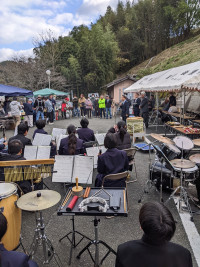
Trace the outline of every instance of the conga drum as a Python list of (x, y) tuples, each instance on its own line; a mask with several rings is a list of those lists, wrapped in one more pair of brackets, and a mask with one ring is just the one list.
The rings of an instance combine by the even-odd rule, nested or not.
[(21, 225), (21, 211), (15, 204), (18, 199), (17, 191), (17, 187), (15, 184), (11, 183), (0, 183), (0, 209), (7, 220), (7, 231), (3, 238), (2, 237), (2, 242), (7, 250), (13, 250), (18, 247), (20, 241)]

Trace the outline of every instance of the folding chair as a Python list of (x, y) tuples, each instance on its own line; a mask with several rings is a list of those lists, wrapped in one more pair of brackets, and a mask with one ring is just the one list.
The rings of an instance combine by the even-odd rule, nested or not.
[(127, 156), (132, 158), (130, 162), (129, 161), (129, 166), (134, 165), (136, 177), (136, 179), (132, 180), (133, 181), (128, 181), (127, 184), (130, 183), (135, 182), (137, 181), (137, 173), (135, 159), (135, 155), (137, 151), (136, 148), (131, 148), (127, 149), (124, 149), (124, 150), (127, 154)]
[(102, 189), (104, 188), (104, 184), (105, 180), (109, 180), (116, 181), (126, 177), (127, 179), (128, 173), (129, 175), (128, 171), (126, 171), (124, 172), (115, 174), (111, 174), (107, 175), (103, 178), (102, 185)]

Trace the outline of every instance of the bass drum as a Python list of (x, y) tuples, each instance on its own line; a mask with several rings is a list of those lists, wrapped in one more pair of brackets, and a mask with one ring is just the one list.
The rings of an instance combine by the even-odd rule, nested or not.
[(0, 209), (7, 220), (7, 231), (3, 238), (1, 240), (7, 250), (13, 250), (17, 248), (19, 244), (20, 240), (21, 228), (21, 211), (15, 204), (18, 199), (17, 191), (17, 187), (15, 184), (11, 183), (0, 183)]

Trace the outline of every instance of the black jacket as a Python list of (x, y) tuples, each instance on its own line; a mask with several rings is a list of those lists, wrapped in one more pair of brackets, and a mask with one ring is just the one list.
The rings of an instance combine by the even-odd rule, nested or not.
[(176, 97), (173, 95), (172, 94), (169, 98), (169, 106), (172, 105), (172, 106), (176, 106)]
[(23, 104), (24, 108), (25, 115), (33, 115), (33, 106), (29, 103), (25, 103)]
[(10, 143), (11, 140), (15, 140), (16, 139), (21, 141), (23, 145), (23, 148), (22, 155), (24, 155), (24, 149), (26, 145), (32, 145), (31, 140), (23, 135), (24, 134), (18, 134), (15, 136), (10, 138), (9, 141)]
[(126, 134), (124, 136), (123, 142), (120, 137), (120, 133), (118, 132), (114, 135), (116, 135), (117, 143), (117, 149), (121, 150), (131, 148), (131, 142), (130, 135), (127, 131)]
[(95, 138), (93, 130), (92, 130), (88, 128), (81, 128), (77, 130), (77, 133), (79, 137), (79, 139), (83, 140), (85, 142), (95, 141)]
[(126, 117), (127, 116), (128, 118), (129, 114), (129, 104), (127, 100), (123, 103), (122, 102), (121, 108), (122, 110), (121, 115), (122, 117)]
[(145, 113), (149, 111), (148, 104), (148, 99), (149, 98), (145, 97), (141, 100), (140, 107), (141, 116), (144, 112)]
[(123, 244), (119, 245), (117, 253), (116, 262), (115, 267), (174, 267), (192, 267), (192, 260), (190, 252), (182, 246), (175, 244), (171, 242), (166, 242), (164, 245), (156, 244), (151, 241), (144, 235), (141, 240), (130, 241)]
[(105, 100), (106, 108), (111, 108), (112, 102), (112, 100), (111, 99), (107, 99)]
[[(59, 155), (69, 155), (68, 147), (68, 143), (69, 139), (67, 136), (66, 138), (62, 139), (60, 144), (59, 151)], [(85, 151), (83, 143), (84, 143), (83, 140), (82, 140), (78, 138), (77, 139), (76, 150), (75, 154), (77, 155), (86, 153), (85, 152)]]

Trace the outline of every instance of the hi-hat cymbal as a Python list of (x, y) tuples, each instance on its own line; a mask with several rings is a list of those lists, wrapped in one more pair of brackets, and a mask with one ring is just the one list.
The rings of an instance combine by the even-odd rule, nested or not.
[(192, 168), (195, 166), (195, 163), (189, 160), (181, 159), (175, 159), (170, 161), (173, 166), (177, 168), (185, 169)]
[(200, 139), (195, 139), (193, 140), (192, 140), (194, 144), (194, 145), (199, 146), (200, 146)]
[(155, 139), (161, 142), (166, 144), (170, 144), (172, 145), (175, 143), (173, 141), (168, 138), (163, 136), (159, 134), (156, 134), (152, 133), (151, 136)]
[(17, 202), (17, 205), (20, 209), (28, 211), (38, 211), (42, 210), (47, 209), (55, 205), (60, 201), (61, 197), (61, 196), (58, 192), (51, 190), (38, 190), (26, 194), (20, 197)]
[(200, 154), (193, 154), (193, 155), (189, 157), (189, 160), (197, 164), (200, 164)]

